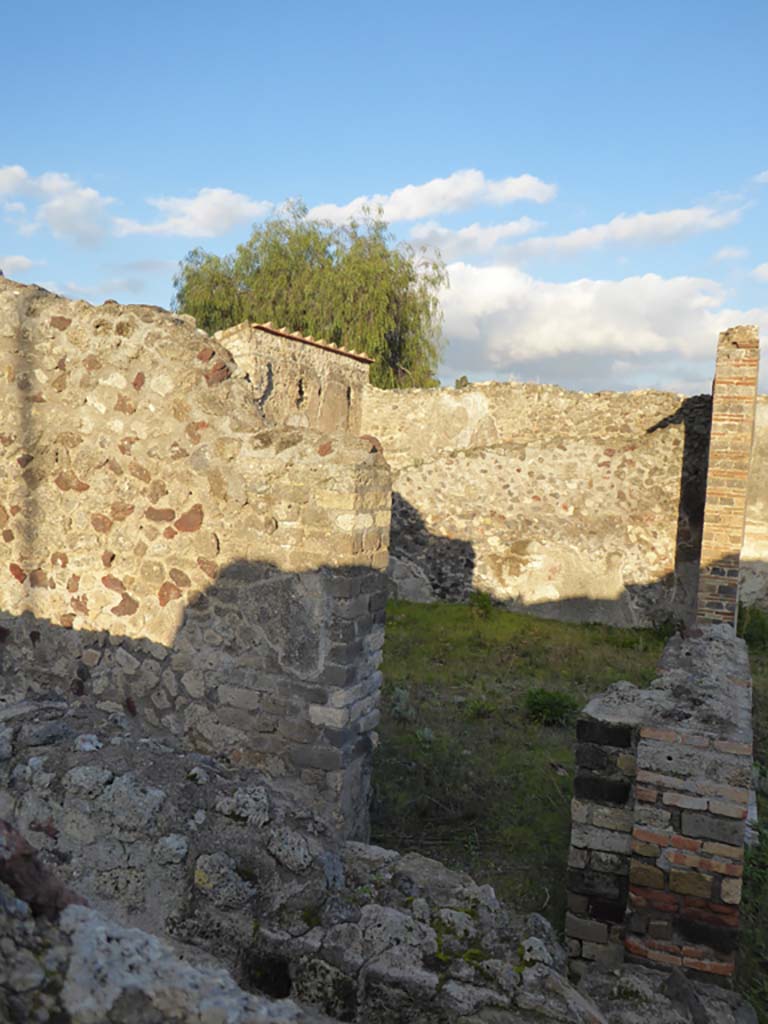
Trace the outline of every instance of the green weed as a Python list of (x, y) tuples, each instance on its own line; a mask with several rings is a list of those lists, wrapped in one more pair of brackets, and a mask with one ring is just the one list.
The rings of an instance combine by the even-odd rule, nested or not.
[(573, 721), (583, 702), (578, 700), (569, 693), (558, 691), (550, 691), (543, 688), (534, 688), (527, 692), (525, 698), (525, 707), (526, 713), (531, 720), (548, 726), (567, 725)]

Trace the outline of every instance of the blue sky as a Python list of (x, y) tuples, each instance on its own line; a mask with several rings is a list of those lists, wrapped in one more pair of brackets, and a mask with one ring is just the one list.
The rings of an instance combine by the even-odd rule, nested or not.
[(320, 214), (340, 220), (365, 197), (379, 197), (397, 238), (441, 247), (452, 283), (444, 298), (446, 349), (440, 376), (534, 380), (585, 389), (651, 387), (692, 392), (708, 389), (717, 331), (737, 322), (757, 322), (768, 340), (768, 73), (764, 56), (768, 11), (766, 0), (647, 2), (401, 3), (371, 7), (348, 3), (135, 3), (8, 4), (1, 15), (3, 105), (0, 133), (0, 266), (8, 276), (98, 303), (106, 298), (169, 305), (175, 265), (195, 245), (223, 254), (248, 236), (250, 225), (295, 195)]

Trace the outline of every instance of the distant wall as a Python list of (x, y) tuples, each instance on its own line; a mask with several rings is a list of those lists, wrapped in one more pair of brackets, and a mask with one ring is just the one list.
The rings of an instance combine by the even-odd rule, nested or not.
[[(398, 594), (415, 600), (464, 599), (474, 589), (486, 591), (509, 606), (559, 618), (641, 625), (669, 616), (691, 619), (695, 606), (712, 400), (650, 391), (584, 394), (549, 386), (488, 383), (458, 389), (383, 391), (370, 387), (365, 391), (362, 430), (379, 438), (393, 471), (393, 522), (389, 578)], [(765, 602), (768, 591), (768, 399), (758, 400), (756, 443), (752, 461), (743, 566), (745, 600)]]
[(215, 334), (216, 341), (227, 347), (251, 384), (258, 410), (268, 424), (308, 428), (331, 432), (340, 431), (360, 435), (362, 394), (372, 360), (361, 353), (353, 353), (314, 339), (272, 328), (271, 325), (252, 325), (245, 323)]
[(161, 725), (190, 745), (297, 778), (326, 796), (350, 833), (366, 833), (368, 776), (376, 723), (384, 613), (390, 492), (389, 469), (372, 444), (355, 438), (264, 426), (248, 383), (227, 350), (188, 323), (150, 307), (77, 304), (0, 278), (0, 431), (2, 491), (0, 510), (0, 667), (4, 689), (62, 692)]

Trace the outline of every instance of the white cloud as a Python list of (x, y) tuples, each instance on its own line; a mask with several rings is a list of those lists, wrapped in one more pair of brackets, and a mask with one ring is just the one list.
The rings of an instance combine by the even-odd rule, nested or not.
[(766, 262), (756, 266), (751, 272), (752, 277), (760, 281), (768, 282), (768, 262)]
[(25, 169), (19, 165), (8, 165), (0, 168), (0, 195), (12, 195), (17, 194), (25, 187), (29, 180), (29, 176)]
[(39, 262), (22, 255), (10, 255), (6, 256), (0, 256), (0, 269), (6, 276), (12, 276), (18, 273), (22, 273), (39, 264)]
[[(68, 175), (57, 172), (46, 172), (35, 178), (18, 164), (0, 168), (0, 194), (25, 197), (39, 204), (32, 219), (19, 223), (19, 232), (24, 235), (34, 234), (42, 227), (47, 227), (56, 238), (71, 239), (78, 245), (87, 246), (98, 245), (108, 233), (110, 225), (107, 210), (114, 200), (101, 194), (94, 189), (80, 186)], [(5, 212), (24, 213), (26, 209), (25, 204), (17, 200), (5, 204)]]
[(173, 197), (149, 199), (147, 203), (166, 215), (166, 219), (156, 223), (144, 224), (131, 219), (117, 218), (115, 222), (117, 234), (178, 235), (188, 237), (214, 237), (224, 234), (242, 222), (262, 217), (273, 208), (273, 203), (251, 199), (247, 196), (224, 188), (203, 188), (193, 198)]
[(311, 217), (341, 223), (353, 217), (360, 217), (366, 207), (374, 211), (381, 206), (384, 219), (389, 222), (416, 220), (468, 208), (480, 204), (504, 205), (515, 201), (526, 200), (542, 203), (550, 201), (556, 195), (556, 187), (528, 174), (495, 181), (489, 179), (479, 170), (469, 169), (455, 172), (445, 178), (436, 178), (420, 185), (407, 185), (387, 194), (360, 196), (343, 206), (328, 203), (316, 206), (309, 211)]
[(46, 225), (56, 238), (72, 239), (79, 245), (89, 247), (100, 244), (109, 231), (110, 223), (107, 210), (114, 200), (100, 195), (97, 191), (91, 188), (81, 188), (74, 186), (57, 193), (52, 193), (52, 197), (40, 206), (35, 217), (35, 225)]
[(768, 170), (764, 170), (766, 171), (761, 172), (754, 176), (753, 181), (759, 184), (768, 184)]
[(726, 246), (719, 249), (714, 255), (714, 259), (718, 261), (736, 261), (745, 259), (749, 254), (749, 249), (741, 247)]
[(742, 213), (741, 209), (720, 211), (703, 205), (648, 214), (644, 212), (630, 215), (620, 214), (607, 223), (581, 228), (559, 236), (538, 237), (527, 240), (515, 247), (515, 253), (520, 255), (565, 254), (597, 248), (610, 243), (656, 243), (668, 241), (705, 231), (724, 228), (738, 221)]
[[(609, 386), (668, 386), (671, 365), (677, 378), (706, 383), (719, 331), (738, 323), (757, 323), (768, 332), (768, 308), (743, 311), (725, 307), (726, 291), (714, 280), (682, 276), (667, 279), (653, 273), (616, 281), (583, 279), (558, 284), (538, 279), (513, 266), (479, 267), (460, 262), (448, 266), (452, 286), (441, 296), (449, 345), (446, 361), (479, 379), (490, 376), (501, 378), (513, 373), (530, 377), (541, 371), (546, 379), (585, 380), (590, 388)], [(611, 364), (635, 366), (635, 378), (628, 374), (623, 384), (612, 378)]]
[(529, 233), (541, 226), (539, 222), (527, 216), (516, 220), (489, 226), (482, 226), (476, 223), (457, 230), (452, 230), (441, 225), (434, 221), (428, 221), (414, 226), (411, 232), (411, 238), (417, 243), (438, 248), (446, 259), (454, 259), (461, 255), (482, 254), (490, 251), (503, 241)]

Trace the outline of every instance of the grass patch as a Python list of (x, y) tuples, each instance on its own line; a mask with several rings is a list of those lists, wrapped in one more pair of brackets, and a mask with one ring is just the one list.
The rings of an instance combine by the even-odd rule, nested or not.
[(768, 703), (768, 613), (758, 608), (746, 608), (741, 606), (739, 610), (739, 633), (746, 639), (749, 646), (753, 683), (753, 720), (755, 761), (759, 782), (758, 796), (759, 818), (762, 824), (759, 844), (747, 852), (741, 913), (741, 935), (737, 981), (738, 988), (754, 1004), (760, 1024), (768, 1024), (768, 826)]
[(374, 775), (373, 841), (402, 850), (415, 850), (470, 872), (478, 881), (492, 883), (500, 896), (521, 910), (542, 910), (560, 929), (565, 910), (565, 869), (569, 839), (575, 714), (589, 697), (622, 678), (644, 686), (653, 679), (665, 639), (662, 632), (556, 622), (510, 612), (479, 596), (466, 605), (389, 603), (385, 652), (381, 734)]
[[(476, 597), (468, 605), (390, 603), (385, 650), (381, 732), (374, 773), (373, 839), (382, 845), (422, 852), (494, 885), (499, 896), (521, 911), (542, 911), (561, 930), (565, 908), (565, 870), (569, 839), (574, 747), (573, 715), (590, 697), (622, 678), (644, 686), (653, 679), (670, 629), (633, 630), (597, 625), (560, 623), (512, 613)], [(761, 1024), (768, 1024), (768, 827), (764, 828), (759, 846), (747, 853), (738, 986), (755, 1007)], [(764, 611), (741, 609), (739, 630), (749, 644), (754, 687), (754, 719), (756, 762), (768, 795), (768, 616)], [(768, 822), (768, 796), (760, 796), (761, 821)]]

